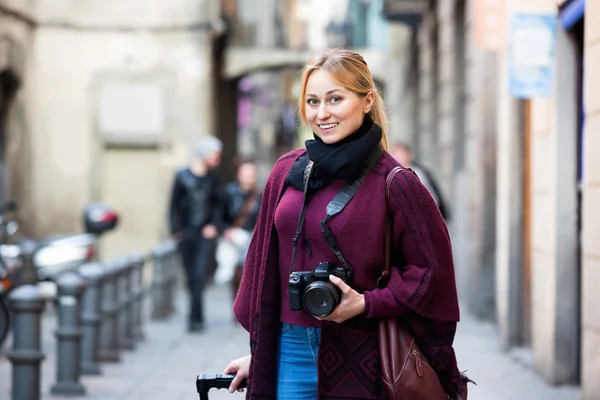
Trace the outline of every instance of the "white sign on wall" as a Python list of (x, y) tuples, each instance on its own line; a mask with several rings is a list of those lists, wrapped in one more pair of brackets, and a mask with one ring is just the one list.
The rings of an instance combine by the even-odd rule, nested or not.
[(102, 136), (118, 140), (123, 138), (133, 142), (137, 138), (147, 140), (153, 137), (158, 140), (164, 131), (165, 125), (165, 101), (164, 88), (156, 82), (111, 82), (103, 85), (99, 90), (98, 113), (98, 128)]
[(522, 14), (516, 13), (511, 16), (509, 35), (509, 90), (511, 95), (516, 98), (532, 98), (547, 97), (551, 96), (554, 79), (554, 59), (557, 25), (558, 21), (556, 14)]

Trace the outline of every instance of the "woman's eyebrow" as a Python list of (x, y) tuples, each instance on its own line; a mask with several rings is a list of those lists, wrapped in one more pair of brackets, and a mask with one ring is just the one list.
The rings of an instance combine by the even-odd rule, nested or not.
[[(342, 92), (341, 90), (336, 88), (337, 89), (332, 89), (328, 91), (327, 91), (325, 95), (327, 96), (335, 92)], [(311, 93), (307, 93), (306, 96), (307, 97), (319, 97), (316, 95)]]

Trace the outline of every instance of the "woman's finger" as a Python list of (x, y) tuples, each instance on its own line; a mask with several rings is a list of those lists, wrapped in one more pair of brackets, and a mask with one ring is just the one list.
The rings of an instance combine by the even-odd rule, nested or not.
[(232, 393), (237, 390), (242, 389), (238, 387), (244, 378), (245, 380), (245, 376), (242, 375), (244, 374), (238, 372), (238, 373), (232, 381), (229, 388), (229, 392)]
[(235, 371), (233, 367), (231, 366), (226, 367), (223, 371), (222, 374), (231, 374), (235, 373)]
[(329, 280), (333, 283), (341, 290), (343, 294), (345, 294), (352, 290), (349, 285), (348, 285), (341, 279), (333, 275), (329, 275)]

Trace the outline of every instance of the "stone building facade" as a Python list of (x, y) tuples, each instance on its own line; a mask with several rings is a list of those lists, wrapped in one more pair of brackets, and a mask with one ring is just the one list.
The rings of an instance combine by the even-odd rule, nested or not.
[(11, 180), (16, 188), (9, 195), (24, 205), (19, 215), (28, 234), (40, 238), (50, 234), (82, 231), (81, 214), (85, 205), (92, 201), (103, 201), (116, 209), (122, 217), (120, 227), (103, 240), (103, 256), (112, 257), (134, 248), (145, 250), (165, 235), (165, 209), (173, 169), (187, 162), (190, 150), (199, 137), (214, 133), (212, 88), (213, 76), (212, 44), (219, 31), (219, 2), (210, 0), (184, 1), (123, 1), (30, 0), (26, 2), (2, 0), (0, 4), (0, 18), (9, 22), (1, 25), (6, 36), (19, 42), (23, 61), (22, 84), (17, 93), (17, 107), (11, 107), (11, 112), (25, 114), (26, 135), (7, 122), (8, 148), (21, 146), (23, 159), (6, 162), (9, 177), (16, 173), (23, 175)]
[(18, 199), (21, 219), (28, 225), (32, 219), (30, 215), (33, 208), (32, 194), (33, 190), (29, 183), (32, 176), (32, 161), (34, 154), (30, 148), (34, 138), (30, 123), (29, 99), (32, 88), (31, 72), (33, 59), (32, 48), (34, 40), (35, 23), (34, 16), (35, 9), (31, 2), (7, 1), (0, 1), (0, 184), (3, 190), (0, 191), (0, 201), (3, 205), (7, 200)]
[(582, 235), (582, 249), (580, 254), (581, 266), (581, 304), (582, 310), (581, 335), (581, 378), (585, 400), (600, 397), (600, 331), (600, 293), (597, 289), (597, 284), (600, 280), (600, 249), (597, 245), (600, 241), (600, 211), (597, 206), (600, 201), (600, 135), (600, 78), (594, 71), (600, 71), (600, 2), (596, 0), (586, 2), (586, 17), (590, 22), (585, 24), (584, 42), (585, 50), (584, 70), (588, 71), (585, 77), (584, 88), (585, 120), (583, 147), (583, 198), (581, 207)]
[[(481, 10), (487, 2), (476, 0), (388, 1), (388, 9), (407, 7), (408, 3), (418, 6), (420, 20), (415, 29), (417, 90), (412, 93), (418, 104), (417, 133), (413, 143), (422, 162), (432, 168), (452, 206), (453, 216), (450, 223), (461, 300), (466, 309), (482, 318), (496, 321), (501, 346), (506, 349), (517, 347), (529, 348), (534, 369), (549, 382), (555, 384), (581, 384), (584, 399), (600, 399), (600, 316), (597, 305), (600, 300), (596, 286), (600, 279), (600, 255), (597, 244), (600, 240), (600, 214), (594, 206), (600, 198), (600, 166), (596, 152), (600, 151), (599, 82), (596, 72), (600, 67), (600, 1), (508, 0), (493, 3), (499, 6), (493, 21), (499, 21), (499, 42), (487, 48), (478, 42), (484, 16)], [(510, 92), (511, 40), (510, 20), (517, 14), (549, 16), (553, 22), (550, 95), (519, 99)]]

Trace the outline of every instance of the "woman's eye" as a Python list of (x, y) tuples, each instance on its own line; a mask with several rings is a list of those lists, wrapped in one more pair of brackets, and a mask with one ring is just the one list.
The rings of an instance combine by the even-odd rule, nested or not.
[(337, 96), (335, 96), (331, 98), (331, 102), (334, 103), (338, 103), (342, 100), (341, 97)]
[(318, 101), (315, 99), (308, 99), (307, 103), (310, 105), (314, 105), (318, 104)]

